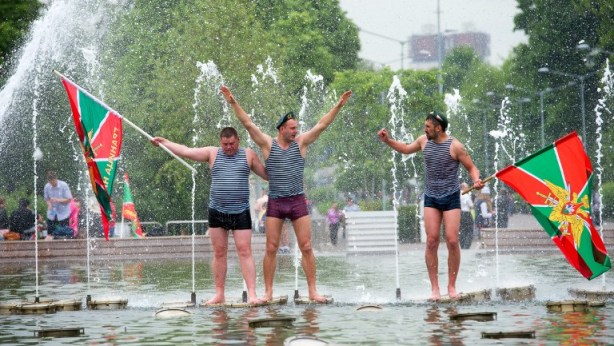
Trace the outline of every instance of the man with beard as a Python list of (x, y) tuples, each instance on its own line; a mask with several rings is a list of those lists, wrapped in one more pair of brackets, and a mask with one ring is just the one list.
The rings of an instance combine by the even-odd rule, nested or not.
[(472, 161), (463, 144), (446, 133), (448, 121), (442, 113), (432, 112), (426, 116), (424, 129), (425, 133), (409, 144), (394, 140), (390, 138), (386, 129), (381, 129), (378, 133), (380, 140), (396, 151), (405, 154), (412, 154), (423, 150), (425, 163), (424, 217), (427, 240), (425, 255), (425, 259), (432, 291), (430, 300), (439, 300), (441, 296), (438, 279), (438, 248), (440, 241), (440, 232), (442, 220), (445, 226), (445, 234), (448, 251), (448, 294), (451, 299), (459, 296), (456, 290), (456, 281), (460, 265), (459, 231), (461, 214), (460, 203), (460, 186), (458, 168), (460, 162), (465, 167), (473, 181), (473, 187), (480, 190), (484, 185), (479, 176), (479, 171)]

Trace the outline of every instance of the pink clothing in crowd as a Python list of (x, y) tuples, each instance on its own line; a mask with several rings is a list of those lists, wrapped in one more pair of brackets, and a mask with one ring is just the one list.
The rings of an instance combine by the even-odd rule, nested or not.
[(339, 212), (338, 210), (334, 208), (330, 208), (327, 213), (327, 220), (329, 224), (335, 224), (339, 223)]
[(79, 215), (80, 207), (80, 203), (72, 199), (69, 206), (70, 207), (69, 226), (73, 231), (73, 234), (75, 238), (77, 237), (78, 233)]

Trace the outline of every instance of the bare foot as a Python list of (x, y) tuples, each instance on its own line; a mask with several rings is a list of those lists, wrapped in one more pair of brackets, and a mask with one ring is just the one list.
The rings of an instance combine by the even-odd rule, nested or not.
[(206, 302), (205, 305), (220, 304), (224, 303), (225, 302), (225, 298), (224, 295), (215, 295), (215, 296)]
[(309, 296), (309, 300), (318, 303), (326, 303), (327, 301), (327, 297), (320, 295), (316, 293), (317, 294), (310, 294)]
[(265, 293), (263, 297), (259, 300), (263, 303), (266, 302), (268, 302), (272, 301), (273, 297), (272, 296), (272, 292), (270, 293)]
[(451, 286), (449, 286), (448, 289), (448, 294), (451, 299), (455, 299), (459, 297), (460, 295), (460, 294), (456, 292), (455, 287)]
[(263, 300), (256, 297), (253, 297), (248, 299), (248, 303), (254, 305), (261, 304), (265, 302)]
[(431, 298), (430, 296), (429, 301), (436, 301), (440, 300), (441, 297), (439, 289), (433, 289), (432, 291)]

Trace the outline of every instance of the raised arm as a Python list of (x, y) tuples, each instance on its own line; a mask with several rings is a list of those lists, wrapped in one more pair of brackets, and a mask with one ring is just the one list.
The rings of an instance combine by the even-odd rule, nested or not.
[(389, 137), (387, 130), (383, 128), (378, 133), (380, 140), (396, 151), (403, 154), (410, 154), (415, 153), (421, 150), (423, 146), (426, 142), (426, 135), (423, 135), (411, 143), (405, 143), (398, 141), (394, 140)]
[(270, 148), (272, 144), (272, 138), (264, 133), (254, 124), (249, 115), (242, 108), (236, 100), (230, 90), (225, 86), (221, 86), (220, 91), (224, 97), (227, 102), (229, 103), (238, 119), (246, 129), (252, 139), (259, 147), (263, 148)]
[(260, 160), (257, 154), (250, 148), (245, 148), (248, 160), (249, 165), (252, 171), (263, 179), (268, 181), (268, 175), (266, 171), (265, 167)]
[(156, 146), (162, 145), (169, 149), (173, 153), (181, 157), (201, 162), (208, 162), (210, 159), (210, 147), (191, 148), (184, 145), (173, 142), (165, 138), (161, 137), (153, 137), (151, 140), (152, 144)]
[(322, 117), (314, 127), (302, 134), (297, 138), (297, 142), (302, 146), (307, 146), (315, 141), (321, 134), (333, 121), (338, 113), (352, 95), (352, 91), (347, 90), (343, 93), (340, 98), (336, 105), (332, 107), (332, 109)]

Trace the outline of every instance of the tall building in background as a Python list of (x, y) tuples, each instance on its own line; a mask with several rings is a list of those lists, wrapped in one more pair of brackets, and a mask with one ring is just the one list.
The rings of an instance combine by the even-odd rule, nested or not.
[[(418, 69), (428, 69), (437, 67), (439, 60), (438, 37), (437, 33), (410, 35), (409, 42), (409, 55), (411, 59), (411, 68)], [(473, 31), (462, 32), (442, 33), (442, 53), (441, 62), (445, 59), (446, 53), (458, 46), (471, 46), (479, 56), (486, 62), (490, 54), (490, 35), (485, 33)]]

